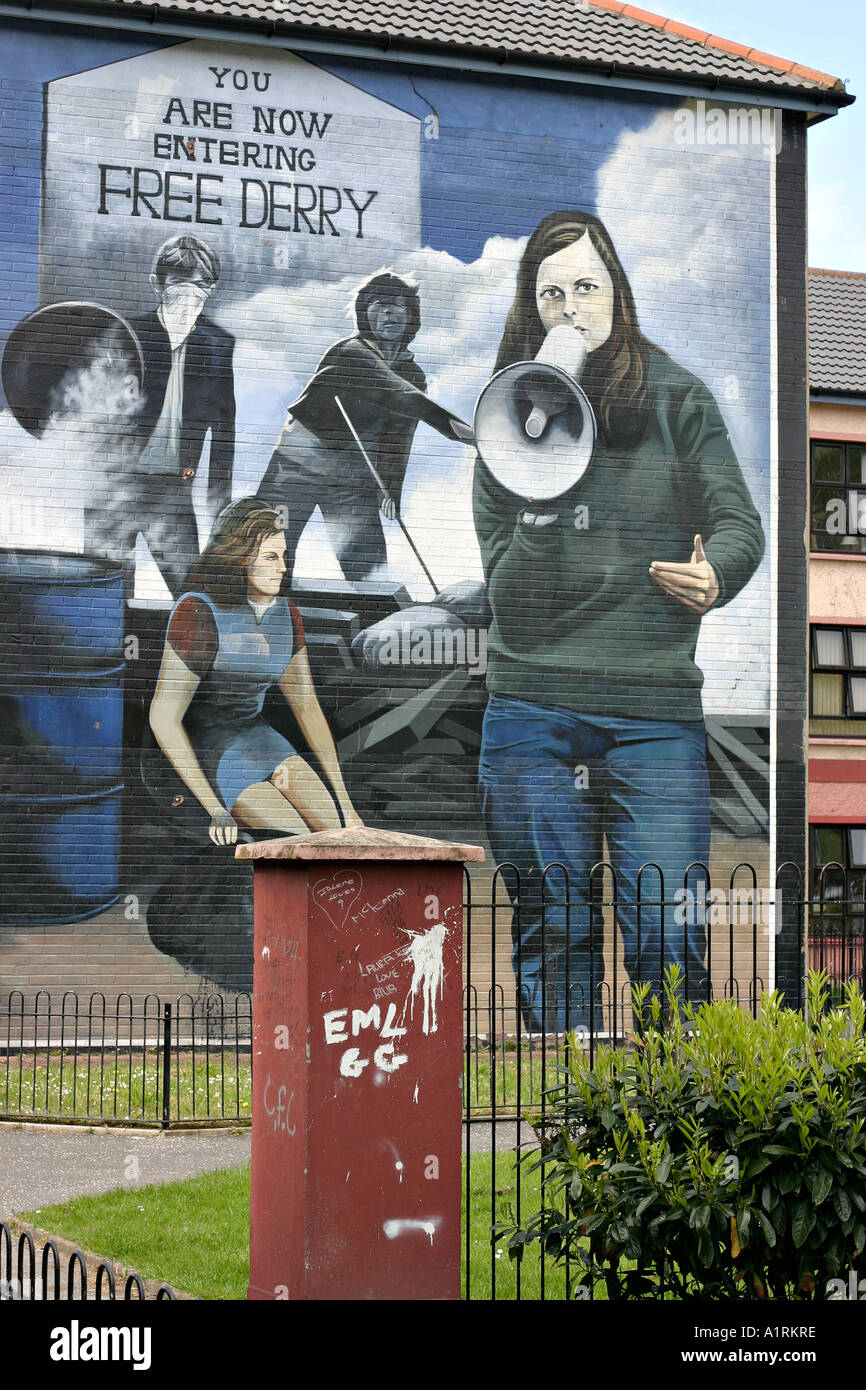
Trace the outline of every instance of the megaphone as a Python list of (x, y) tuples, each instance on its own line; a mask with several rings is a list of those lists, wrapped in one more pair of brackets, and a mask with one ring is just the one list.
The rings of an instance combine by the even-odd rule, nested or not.
[(100, 361), (111, 364), (119, 373), (134, 376), (140, 388), (144, 377), (144, 365), (141, 347), (132, 326), (117, 313), (99, 304), (75, 301), (67, 301), (40, 308), (20, 321), (9, 335), (2, 358), (2, 384), (10, 410), (20, 425), (38, 438), (54, 414), (62, 408), (65, 384), (78, 372)]
[[(544, 350), (537, 360), (514, 363), (494, 375), (480, 393), (475, 407), (474, 430), (478, 452), (495, 479), (510, 492), (529, 501), (548, 501), (566, 494), (583, 476), (591, 461), (597, 433), (594, 413), (586, 395), (575, 379), (576, 374), (543, 359)], [(585, 350), (574, 363), (579, 371), (585, 359)], [(569, 338), (574, 339), (574, 329), (566, 329)]]

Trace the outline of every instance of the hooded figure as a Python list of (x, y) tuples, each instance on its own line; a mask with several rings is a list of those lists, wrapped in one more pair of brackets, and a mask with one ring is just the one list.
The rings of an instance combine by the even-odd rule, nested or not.
[[(426, 378), (408, 348), (421, 326), (418, 287), (386, 270), (361, 285), (355, 303), (357, 333), (330, 346), (298, 400), (290, 406), (287, 421), (257, 494), (286, 518), (286, 572), (292, 577), (298, 541), (317, 504), (346, 579), (351, 582), (363, 581), (388, 562), (381, 514), (395, 518), (415, 430), (421, 420), (449, 438), (471, 439), (471, 429), (455, 415), (426, 396)], [(336, 401), (340, 401), (384, 487), (379, 487)]]

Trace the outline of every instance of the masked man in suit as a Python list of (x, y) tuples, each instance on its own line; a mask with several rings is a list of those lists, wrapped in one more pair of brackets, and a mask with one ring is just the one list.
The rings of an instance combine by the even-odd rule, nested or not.
[(233, 373), (234, 338), (202, 312), (220, 277), (220, 260), (212, 248), (194, 235), (181, 235), (166, 242), (158, 249), (149, 281), (160, 303), (151, 313), (129, 320), (142, 348), (144, 376), (134, 452), (115, 483), (111, 510), (97, 509), (88, 514), (89, 548), (123, 564), (127, 579), (127, 593), (133, 592), (136, 537), (141, 532), (173, 596), (178, 596), (187, 572), (199, 554), (198, 531), (191, 493), (207, 433), (211, 435), (208, 484), (208, 511), (212, 517), (230, 501), (235, 434), (235, 403)]

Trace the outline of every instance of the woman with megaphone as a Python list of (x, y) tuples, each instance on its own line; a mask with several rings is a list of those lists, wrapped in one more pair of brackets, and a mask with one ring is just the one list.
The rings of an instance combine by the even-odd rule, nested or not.
[(604, 839), (615, 878), (618, 918), (629, 977), (656, 983), (672, 962), (681, 965), (689, 998), (706, 997), (705, 926), (697, 917), (677, 927), (669, 905), (683, 885), (698, 893), (710, 850), (710, 808), (700, 671), (694, 656), (703, 614), (730, 602), (752, 578), (764, 552), (764, 534), (716, 401), (707, 387), (641, 334), (631, 289), (610, 236), (596, 216), (575, 211), (552, 213), (537, 226), (523, 254), (492, 380), (479, 399), (474, 425), (479, 452), (474, 481), (474, 514), (493, 614), (488, 644), (488, 691), (479, 773), (486, 826), (496, 861), (514, 865), (508, 885), (515, 906), (513, 963), (519, 980), (523, 1021), (531, 1031), (602, 1027), (599, 990), (604, 974), (601, 890)]

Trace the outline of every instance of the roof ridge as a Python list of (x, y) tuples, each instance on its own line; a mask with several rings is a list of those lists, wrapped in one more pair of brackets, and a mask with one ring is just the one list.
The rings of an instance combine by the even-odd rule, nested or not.
[(629, 4), (622, 0), (581, 0), (581, 3), (622, 14), (635, 20), (695, 42), (703, 46), (734, 54), (760, 66), (802, 77), (822, 85), (845, 89), (842, 80), (829, 74), (777, 56), (749, 47)]
[(808, 267), (809, 274), (833, 277), (839, 277), (855, 279), (866, 280), (866, 272), (859, 272), (812, 267)]

